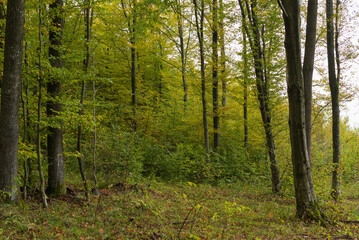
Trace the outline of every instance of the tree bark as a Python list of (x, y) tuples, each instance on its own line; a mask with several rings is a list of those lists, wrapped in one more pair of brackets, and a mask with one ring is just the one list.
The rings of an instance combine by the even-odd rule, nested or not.
[(318, 0), (308, 0), (307, 14), (306, 37), (304, 58), (303, 65), (304, 92), (305, 98), (305, 111), (306, 129), (306, 133), (308, 153), (309, 160), (311, 165), (311, 133), (312, 123), (311, 119), (312, 113), (312, 83), (314, 64), (315, 54), (316, 38), (317, 18)]
[[(64, 180), (64, 171), (63, 144), (62, 130), (59, 122), (56, 126), (49, 126), (48, 129), (47, 143), (48, 157), (48, 184), (47, 191), (48, 195), (53, 197), (63, 195), (66, 191)], [(62, 41), (63, 23), (64, 21), (62, 16), (63, 0), (55, 0), (50, 6), (50, 11), (52, 19), (51, 26), (49, 33), (50, 46), (49, 51), (50, 63), (53, 68), (63, 68), (63, 62), (61, 58), (62, 53), (61, 52)], [(56, 77), (52, 77), (47, 85), (47, 91), (50, 98), (47, 103), (47, 117), (54, 118), (60, 114), (62, 109), (59, 100), (61, 96), (61, 81)]]
[(8, 0), (7, 7), (5, 39), (4, 62), (3, 78), (1, 96), (0, 134), (0, 190), (5, 192), (6, 199), (12, 201), (17, 201), (19, 196), (19, 191), (17, 183), (18, 148), (19, 130), (19, 104), (21, 87), (22, 69), (23, 48), (25, 4), (24, 0)]
[[(340, 163), (340, 120), (339, 97), (339, 77), (336, 76), (335, 61), (335, 47), (334, 42), (337, 46), (337, 42), (334, 38), (334, 24), (333, 1), (331, 0), (326, 0), (326, 7), (327, 29), (327, 46), (328, 64), (329, 82), (331, 94), (332, 106), (332, 131), (333, 153), (333, 159), (332, 182), (331, 195), (333, 199), (337, 200), (340, 196), (340, 173), (339, 169)], [(337, 47), (337, 54), (339, 54)]]
[(306, 140), (305, 115), (305, 109), (304, 86), (301, 58), (300, 25), (300, 0), (279, 0), (280, 6), (283, 12), (283, 17), (285, 25), (285, 44), (287, 63), (287, 87), (289, 102), (289, 122), (292, 156), (292, 160), (294, 180), (296, 203), (297, 217), (304, 219), (313, 219), (317, 220), (322, 219), (313, 185), (307, 145)]

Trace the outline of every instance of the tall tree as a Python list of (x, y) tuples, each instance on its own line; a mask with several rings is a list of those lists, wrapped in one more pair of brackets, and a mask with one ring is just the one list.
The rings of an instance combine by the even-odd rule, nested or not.
[(306, 140), (305, 117), (305, 109), (304, 86), (301, 58), (300, 25), (300, 0), (278, 0), (279, 5), (282, 9), (283, 17), (285, 25), (285, 44), (287, 64), (287, 87), (289, 102), (289, 125), (292, 154), (292, 163), (293, 167), (294, 183), (296, 202), (297, 217), (304, 219), (321, 219), (321, 214), (316, 195), (314, 190), (312, 178), (307, 145)]
[(316, 36), (317, 21), (318, 1), (316, 0), (308, 0), (307, 15), (306, 35), (305, 48), (304, 58), (303, 65), (304, 93), (305, 97), (305, 111), (306, 129), (306, 133), (308, 153), (310, 164), (311, 162), (311, 133), (312, 123), (311, 119), (312, 115), (312, 82), (315, 56)]
[[(257, 90), (258, 94), (258, 100), (260, 104), (260, 109), (261, 115), (266, 137), (266, 144), (270, 163), (272, 186), (273, 193), (280, 193), (280, 176), (276, 152), (273, 132), (272, 127), (272, 123), (271, 110), (269, 104), (269, 78), (268, 73), (266, 70), (266, 64), (265, 41), (260, 39), (264, 37), (265, 25), (260, 26), (257, 14), (258, 6), (256, 0), (250, 2), (246, 0), (244, 6), (241, 0), (238, 1), (241, 9), (244, 27), (252, 52), (254, 63)], [(248, 18), (248, 24), (246, 21)]]
[[(87, 78), (89, 68), (90, 56), (90, 2), (86, 0), (85, 0), (84, 5), (85, 3), (85, 23), (86, 27), (85, 36), (85, 58), (83, 62), (84, 66), (84, 71)], [(77, 146), (77, 150), (78, 154), (77, 158), (79, 165), (80, 172), (84, 187), (87, 200), (89, 201), (89, 194), (87, 180), (84, 171), (81, 153), (82, 128), (81, 122), (78, 127)], [(83, 114), (83, 109), (85, 94), (86, 83), (85, 78), (84, 78), (82, 82), (81, 90), (80, 103), (80, 108), (79, 115), (82, 116)]]
[(19, 126), (19, 106), (22, 72), (23, 45), (25, 13), (25, 0), (8, 0), (7, 5), (6, 25), (5, 36), (5, 45), (3, 78), (1, 96), (0, 134), (0, 162), (1, 166), (0, 171), (0, 190), (5, 192), (6, 200), (17, 201), (19, 196), (17, 184), (18, 150)]
[(47, 201), (47, 199), (45, 191), (45, 182), (42, 169), (41, 148), (41, 123), (42, 117), (41, 119), (42, 109), (42, 86), (43, 82), (42, 63), (42, 51), (43, 53), (42, 34), (42, 2), (43, 1), (39, 0), (39, 52), (38, 65), (39, 69), (38, 86), (38, 100), (37, 119), (36, 128), (37, 134), (36, 145), (38, 165), (38, 169), (40, 180), (40, 190), (42, 199), (43, 207), (47, 207), (48, 206)]
[(209, 158), (209, 150), (210, 152), (209, 145), (208, 128), (207, 115), (207, 111), (206, 90), (206, 86), (205, 67), (205, 63), (204, 40), (204, 18), (205, 20), (204, 11), (204, 0), (199, 0), (201, 1), (201, 5), (199, 8), (197, 1), (198, 0), (193, 0), (194, 5), (196, 30), (199, 44), (200, 63), (201, 81), (202, 104), (203, 127), (204, 135), (204, 140), (207, 157), (207, 161)]
[[(339, 97), (339, 75), (340, 74), (336, 75), (336, 61), (335, 50), (337, 50), (337, 63), (339, 63), (339, 56), (338, 47), (335, 48), (335, 45), (338, 45), (338, 41), (334, 36), (334, 21), (335, 19), (333, 11), (333, 0), (326, 0), (326, 7), (327, 29), (327, 46), (328, 64), (329, 82), (331, 94), (332, 110), (332, 130), (333, 152), (333, 162), (332, 179), (332, 183), (331, 196), (336, 200), (340, 195), (340, 174), (339, 170), (340, 158), (340, 120)], [(336, 15), (338, 15), (338, 11), (340, 2), (341, 1), (337, 0), (337, 8)], [(336, 34), (336, 38), (338, 38), (338, 34)], [(336, 17), (336, 22), (338, 21)]]
[(214, 139), (214, 150), (216, 150), (219, 146), (220, 137), (219, 128), (220, 119), (219, 116), (219, 91), (218, 68), (219, 65), (218, 62), (218, 7), (218, 2), (217, 0), (213, 0), (212, 5), (212, 65), (212, 80), (213, 110), (213, 117)]
[[(61, 81), (56, 73), (55, 69), (60, 69), (63, 67), (62, 52), (61, 48), (62, 46), (62, 37), (64, 20), (62, 14), (63, 4), (63, 0), (56, 0), (49, 6), (51, 17), (51, 24), (49, 34), (50, 47), (49, 48), (49, 56), (54, 75), (50, 78), (47, 84), (47, 91), (49, 95), (49, 99), (47, 103), (47, 117), (54, 118), (60, 114), (62, 109), (61, 104), (59, 101), (61, 96)], [(47, 145), (48, 157), (48, 183), (47, 192), (49, 196), (58, 196), (64, 194), (66, 190), (64, 179), (64, 173), (63, 142), (62, 130), (59, 122), (56, 120), (57, 124), (48, 127)]]

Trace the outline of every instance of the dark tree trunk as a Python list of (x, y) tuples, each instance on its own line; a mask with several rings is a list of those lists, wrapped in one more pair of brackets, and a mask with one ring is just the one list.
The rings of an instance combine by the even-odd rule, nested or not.
[(195, 10), (196, 28), (199, 44), (199, 48), (201, 67), (201, 85), (202, 101), (202, 105), (203, 113), (202, 111), (203, 121), (204, 139), (206, 152), (207, 156), (207, 160), (209, 160), (209, 140), (208, 131), (207, 112), (206, 91), (205, 67), (205, 63), (204, 58), (205, 58), (204, 49), (204, 0), (201, 0), (201, 8), (198, 7), (197, 0), (193, 0)]
[(1, 97), (0, 135), (0, 190), (5, 191), (7, 200), (14, 201), (18, 201), (19, 193), (17, 183), (18, 146), (19, 132), (19, 105), (21, 86), (22, 69), (23, 49), (24, 24), (25, 6), (25, 0), (8, 0), (7, 7), (5, 39), (4, 67)]
[(305, 99), (305, 109), (306, 131), (307, 144), (308, 152), (308, 156), (311, 164), (311, 133), (312, 123), (311, 119), (312, 115), (312, 78), (313, 74), (315, 53), (316, 37), (317, 20), (317, 16), (318, 0), (309, 0), (308, 2), (306, 34), (305, 51), (303, 66), (304, 91)]
[[(270, 163), (272, 186), (272, 193), (280, 193), (280, 175), (276, 153), (274, 138), (272, 131), (272, 127), (271, 112), (269, 104), (268, 77), (265, 70), (265, 59), (264, 44), (265, 43), (261, 44), (261, 40), (260, 27), (256, 16), (257, 2), (253, 1), (250, 3), (246, 1), (246, 6), (247, 12), (245, 12), (244, 7), (241, 0), (239, 0), (240, 7), (242, 12), (242, 17), (244, 25), (245, 30), (249, 39), (250, 46), (251, 46), (255, 69), (257, 92), (258, 90), (258, 100), (260, 104), (260, 109), (261, 115), (266, 137), (266, 144)], [(249, 20), (250, 27), (247, 27), (245, 22), (246, 14)]]
[[(334, 38), (334, 24), (333, 1), (331, 0), (326, 0), (326, 6), (327, 28), (327, 46), (328, 62), (329, 82), (331, 94), (332, 106), (332, 130), (333, 152), (333, 161), (332, 180), (332, 184), (331, 195), (336, 201), (340, 195), (340, 174), (339, 170), (340, 160), (340, 120), (339, 97), (339, 78), (336, 74), (335, 65), (335, 51), (336, 49), (338, 57), (339, 55), (338, 49), (334, 45), (338, 45)], [(339, 59), (336, 60), (339, 61)]]
[[(59, 122), (56, 126), (49, 126), (48, 129), (47, 143), (48, 157), (48, 183), (47, 192), (49, 196), (56, 196), (63, 195), (66, 191), (64, 180), (64, 169), (63, 146), (62, 130)], [(53, 68), (63, 68), (63, 63), (61, 57), (62, 36), (63, 28), (63, 18), (62, 16), (63, 0), (55, 0), (50, 6), (50, 13), (52, 18), (51, 27), (49, 34), (50, 46), (49, 51), (50, 63)], [(61, 104), (58, 99), (61, 97), (61, 81), (56, 77), (52, 77), (47, 85), (47, 91), (50, 98), (47, 103), (47, 117), (54, 118), (61, 113)]]
[(302, 73), (300, 31), (300, 0), (283, 0), (279, 2), (283, 12), (283, 16), (285, 24), (285, 43), (287, 63), (287, 87), (289, 102), (289, 122), (292, 156), (292, 160), (294, 180), (296, 203), (297, 217), (304, 219), (320, 219), (321, 215), (313, 185), (307, 145), (306, 140), (305, 115), (304, 83)]
[[(90, 4), (89, 2), (85, 0), (85, 2), (84, 2), (86, 6), (85, 11), (85, 19), (86, 29), (85, 38), (86, 40), (85, 45), (86, 53), (84, 61), (84, 71), (87, 76), (88, 73), (90, 57), (90, 45), (89, 47), (90, 41)], [(79, 164), (79, 168), (84, 187), (86, 197), (87, 201), (90, 201), (87, 180), (85, 175), (84, 170), (81, 153), (82, 130), (82, 124), (80, 123), (78, 127), (77, 148), (78, 155), (77, 159)], [(84, 113), (83, 114), (83, 109), (85, 94), (86, 83), (85, 78), (82, 82), (81, 90), (80, 103), (80, 109), (79, 114), (81, 117)]]
[(212, 62), (213, 66), (212, 67), (212, 80), (213, 88), (212, 86), (213, 102), (213, 117), (214, 137), (214, 150), (216, 150), (219, 146), (220, 137), (219, 128), (219, 119), (220, 121), (219, 114), (219, 94), (218, 87), (219, 89), (218, 72), (218, 5), (217, 0), (213, 0), (212, 7), (213, 7), (212, 12), (213, 10), (212, 29)]
[(248, 87), (248, 65), (247, 46), (247, 42), (246, 35), (244, 29), (243, 30), (243, 59), (244, 63), (243, 68), (243, 88), (244, 86), (243, 95), (243, 108), (244, 128), (244, 148), (247, 149), (249, 145), (248, 140), (249, 142), (248, 135)]

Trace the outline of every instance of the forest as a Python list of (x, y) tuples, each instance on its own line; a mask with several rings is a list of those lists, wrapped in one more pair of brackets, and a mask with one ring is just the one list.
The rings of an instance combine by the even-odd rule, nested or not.
[(132, 0), (0, 0), (0, 74), (1, 104), (0, 119), (0, 239), (359, 239), (359, 126), (352, 123), (353, 119), (341, 113), (354, 111), (347, 104), (358, 99), (357, 83), (359, 4), (354, 0)]

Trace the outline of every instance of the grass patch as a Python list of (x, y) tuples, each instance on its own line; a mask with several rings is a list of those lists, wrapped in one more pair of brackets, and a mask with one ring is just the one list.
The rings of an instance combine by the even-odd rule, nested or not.
[[(350, 239), (359, 236), (359, 229), (356, 223), (359, 215), (357, 206), (359, 200), (353, 199), (348, 200), (344, 199), (340, 204), (329, 201), (321, 205), (331, 224), (323, 224), (308, 222), (303, 222), (295, 218), (295, 200), (291, 197), (275, 196), (255, 188), (215, 187), (208, 185), (197, 185), (193, 183), (172, 184), (153, 181), (149, 183), (129, 185), (119, 184), (102, 189), (100, 197), (91, 196), (91, 202), (86, 202), (82, 192), (72, 187), (73, 191), (65, 196), (51, 199), (47, 209), (40, 208), (40, 198), (35, 196), (33, 200), (25, 202), (23, 207), (6, 204), (1, 205), (0, 212), (0, 233), (1, 239), (269, 239), (342, 238)], [(352, 220), (345, 223), (341, 220)]]

